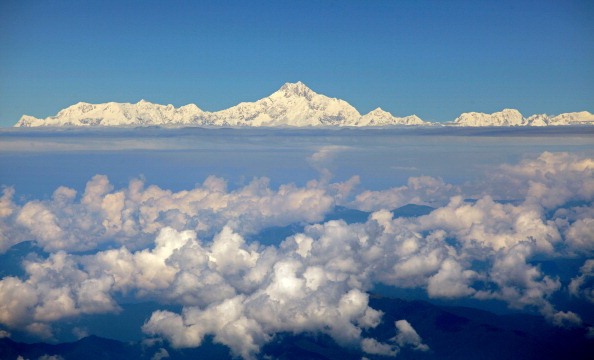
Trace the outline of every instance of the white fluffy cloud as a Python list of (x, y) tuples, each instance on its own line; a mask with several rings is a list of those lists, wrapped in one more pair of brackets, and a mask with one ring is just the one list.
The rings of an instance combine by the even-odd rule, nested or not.
[(0, 254), (5, 252), (12, 246), (27, 239), (23, 234), (23, 230), (16, 226), (15, 221), (16, 214), (19, 210), (19, 208), (13, 201), (13, 199), (15, 192), (14, 188), (10, 187), (2, 187), (2, 195), (0, 198)]
[(332, 210), (336, 202), (347, 196), (359, 180), (355, 177), (343, 183), (326, 184), (313, 179), (304, 187), (298, 187), (293, 184), (282, 185), (277, 189), (270, 188), (268, 178), (255, 179), (244, 187), (228, 192), (226, 182), (221, 178), (210, 177), (194, 189), (175, 193), (155, 186), (146, 187), (140, 179), (133, 179), (127, 188), (115, 191), (105, 175), (96, 175), (88, 183), (79, 201), (75, 190), (63, 187), (57, 189), (50, 200), (41, 201), (33, 200), (19, 207), (12, 202), (13, 190), (5, 187), (0, 203), (0, 219), (3, 225), (0, 235), (0, 251), (4, 251), (13, 245), (30, 237), (47, 251), (65, 250), (74, 251), (94, 250), (103, 243), (114, 242), (125, 244), (130, 248), (144, 247), (150, 244), (150, 238), (162, 228), (168, 226), (180, 230), (191, 229), (203, 234), (214, 234), (227, 225), (244, 234), (255, 233), (264, 228), (272, 226), (282, 226), (300, 222), (309, 223), (323, 220), (325, 214)]
[(459, 187), (450, 184), (446, 184), (443, 180), (427, 176), (409, 178), (408, 185), (379, 191), (364, 191), (356, 196), (355, 200), (348, 205), (352, 207), (364, 211), (375, 211), (383, 209), (394, 209), (409, 204), (440, 206), (447, 202), (450, 197), (460, 193)]
[(25, 327), (33, 333), (42, 333), (47, 337), (52, 336), (48, 323), (64, 318), (78, 315), (119, 311), (119, 307), (113, 299), (110, 294), (114, 281), (112, 277), (104, 274), (97, 277), (90, 277), (88, 273), (79, 269), (77, 258), (62, 251), (50, 255), (48, 259), (26, 262), (25, 267), (28, 277), (25, 281), (15, 277), (5, 277), (0, 280), (0, 322), (9, 326), (18, 327)]
[[(360, 342), (361, 328), (378, 326), (382, 314), (368, 307), (368, 296), (358, 287), (350, 283), (356, 269), (335, 269), (336, 264), (326, 257), (312, 256), (315, 246), (305, 253), (299, 244), (308, 243), (310, 247), (315, 244), (303, 240), (304, 235), (289, 238), (279, 250), (273, 247), (259, 249), (249, 249), (240, 236), (227, 229), (217, 235), (211, 246), (206, 249), (208, 268), (216, 272), (222, 281), (226, 281), (233, 293), (220, 298), (185, 307), (182, 315), (164, 311), (155, 312), (143, 328), (147, 334), (164, 336), (177, 346), (199, 346), (206, 334), (215, 334), (214, 340), (230, 347), (235, 354), (247, 358), (253, 357), (266, 342), (277, 332), (288, 331), (295, 332), (324, 331), (341, 344), (352, 344)], [(194, 276), (200, 276), (200, 272), (193, 268), (183, 268), (179, 274), (190, 273)], [(192, 287), (189, 291), (200, 292), (200, 288)]]
[(528, 158), (523, 160), (518, 164), (503, 164), (497, 169), (491, 171), (487, 181), (480, 183), (480, 187), (485, 194), (497, 194), (499, 198), (516, 199), (522, 199), (529, 204), (536, 204), (547, 209), (553, 209), (572, 201), (591, 201), (594, 195), (594, 159), (569, 153), (558, 153), (544, 152), (535, 159)]

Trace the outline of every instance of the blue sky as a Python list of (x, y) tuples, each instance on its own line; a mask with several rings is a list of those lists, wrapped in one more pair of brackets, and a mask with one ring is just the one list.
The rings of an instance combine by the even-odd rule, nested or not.
[(0, 2), (0, 126), (12, 126), (22, 114), (47, 117), (76, 102), (136, 102), (143, 98), (151, 102), (178, 106), (194, 103), (204, 110), (216, 111), (247, 101), (254, 101), (272, 93), (286, 82), (302, 81), (316, 92), (346, 100), (363, 114), (379, 106), (397, 116), (415, 114), (428, 121), (450, 121), (464, 111), (494, 112), (506, 108), (517, 108), (525, 115), (540, 113), (554, 114), (594, 109), (594, 4), (590, 1), (210, 1), (7, 1)]

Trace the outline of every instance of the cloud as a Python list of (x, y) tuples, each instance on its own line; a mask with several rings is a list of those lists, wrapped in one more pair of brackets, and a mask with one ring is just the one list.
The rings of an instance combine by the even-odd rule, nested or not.
[(422, 351), (428, 351), (429, 347), (425, 344), (423, 344), (421, 338), (416, 331), (407, 320), (399, 320), (395, 322), (395, 325), (398, 330), (395, 340), (401, 347), (408, 346), (412, 346), (414, 349)]
[(552, 217), (564, 237), (567, 251), (575, 255), (591, 255), (594, 251), (594, 232), (591, 230), (594, 225), (594, 207), (586, 205), (582, 206), (567, 207), (556, 210)]
[(594, 196), (594, 159), (570, 153), (558, 153), (544, 152), (535, 159), (528, 158), (523, 160), (518, 164), (504, 164), (489, 172), (487, 181), (479, 183), (483, 193), (496, 194), (501, 198), (514, 199), (523, 199), (528, 204), (538, 205), (546, 209), (554, 209), (572, 201), (587, 201)]
[(361, 342), (361, 347), (363, 351), (368, 354), (380, 355), (393, 357), (397, 355), (400, 349), (391, 344), (381, 343), (376, 340), (372, 338), (364, 338)]
[(448, 258), (442, 262), (440, 268), (437, 273), (428, 279), (427, 288), (428, 295), (432, 297), (457, 298), (474, 294), (476, 291), (469, 287), (471, 280), (477, 277), (477, 272), (470, 270), (463, 270), (462, 266), (454, 259)]
[(13, 197), (15, 193), (14, 187), (2, 187), (2, 195), (0, 198), (0, 254), (5, 252), (12, 246), (24, 240), (25, 238), (22, 233), (15, 224), (15, 214), (19, 208), (13, 201)]
[(26, 327), (29, 331), (41, 334), (46, 337), (51, 337), (51, 330), (48, 323), (68, 317), (72, 317), (81, 314), (89, 314), (119, 311), (119, 307), (110, 295), (113, 279), (105, 275), (94, 278), (90, 277), (88, 273), (80, 270), (75, 257), (61, 251), (50, 255), (48, 259), (25, 262), (25, 268), (28, 278), (24, 281), (15, 277), (4, 277), (0, 282), (0, 322), (9, 326), (18, 327)]
[(421, 338), (411, 324), (406, 320), (402, 319), (395, 322), (396, 332), (396, 336), (389, 340), (391, 343), (381, 343), (374, 339), (370, 338), (364, 338), (361, 343), (361, 347), (364, 352), (370, 354), (380, 355), (393, 357), (397, 355), (403, 347), (404, 348), (409, 347), (415, 350), (424, 352), (429, 350), (429, 346), (423, 343)]
[(572, 279), (568, 287), (570, 294), (577, 297), (582, 297), (590, 302), (594, 303), (594, 286), (592, 286), (592, 280), (594, 280), (594, 259), (587, 259), (583, 265), (580, 269), (580, 275)]
[(151, 236), (167, 225), (180, 230), (194, 230), (204, 235), (213, 235), (227, 225), (244, 234), (252, 234), (270, 226), (284, 226), (294, 223), (309, 223), (319, 221), (351, 192), (359, 179), (354, 177), (343, 183), (326, 184), (312, 179), (305, 187), (298, 187), (293, 184), (285, 184), (276, 189), (271, 188), (267, 178), (255, 179), (247, 185), (233, 191), (227, 191), (225, 180), (210, 176), (200, 185), (189, 191), (172, 192), (153, 185), (146, 187), (140, 179), (133, 179), (127, 188), (115, 190), (105, 175), (96, 175), (87, 183), (86, 188), (78, 202), (76, 198), (76, 191), (65, 187), (57, 188), (51, 199), (43, 201), (32, 200), (19, 207), (11, 201), (14, 190), (5, 187), (0, 203), (0, 218), (3, 224), (0, 236), (0, 250), (4, 251), (13, 245), (30, 237), (41, 247), (48, 251), (66, 250), (75, 251), (86, 251), (100, 248), (103, 244), (117, 242), (131, 248), (141, 248), (149, 245)]
[(86, 337), (90, 335), (89, 331), (87, 328), (75, 327), (72, 329), (72, 333), (77, 339), (81, 339)]
[(553, 221), (545, 219), (543, 210), (539, 207), (528, 205), (516, 206), (512, 204), (503, 204), (495, 202), (491, 197), (486, 196), (473, 203), (466, 202), (460, 197), (453, 197), (449, 204), (425, 216), (420, 217), (413, 228), (417, 231), (425, 232), (434, 230), (445, 231), (445, 236), (454, 237), (466, 246), (472, 246), (475, 242), (477, 246), (488, 247), (496, 250), (511, 247), (519, 242), (531, 240), (542, 252), (551, 252), (556, 244), (562, 240), (558, 230)]
[(337, 153), (351, 148), (347, 146), (332, 145), (328, 145), (323, 147), (309, 157), (307, 160), (310, 165), (311, 166), (320, 173), (322, 183), (323, 182), (328, 182), (333, 176), (333, 175), (330, 169), (332, 161), (333, 161)]
[[(182, 312), (155, 311), (142, 328), (147, 335), (165, 338), (178, 347), (199, 346), (207, 335), (230, 348), (235, 355), (254, 359), (264, 345), (281, 332), (326, 334), (342, 345), (357, 346), (368, 354), (395, 356), (405, 345), (424, 352), (429, 348), (405, 319), (396, 322), (397, 333), (392, 342), (382, 342), (365, 336), (365, 331), (382, 323), (382, 313), (370, 307), (367, 292), (377, 283), (406, 288), (420, 288), (433, 298), (498, 299), (517, 309), (534, 309), (557, 325), (580, 324), (579, 315), (555, 308), (552, 295), (563, 290), (560, 278), (536, 265), (534, 260), (591, 255), (594, 247), (592, 235), (594, 192), (590, 191), (593, 168), (591, 160), (574, 155), (545, 153), (516, 165), (501, 166), (496, 180), (516, 188), (486, 187), (490, 192), (470, 201), (466, 189), (429, 177), (410, 178), (407, 185), (382, 191), (362, 191), (350, 203), (348, 198), (356, 189), (358, 176), (338, 184), (316, 179), (301, 187), (288, 183), (273, 189), (266, 178), (258, 179), (230, 192), (224, 179), (210, 176), (193, 189), (175, 192), (133, 179), (126, 188), (116, 189), (103, 174), (91, 178), (82, 194), (65, 187), (58, 188), (50, 199), (29, 201), (20, 206), (13, 202), (14, 190), (5, 187), (0, 205), (3, 250), (28, 237), (49, 252), (47, 258), (29, 256), (23, 264), (25, 273), (22, 277), (6, 276), (0, 280), (0, 322), (9, 328), (22, 329), (47, 337), (52, 337), (52, 323), (64, 318), (120, 311), (116, 299), (122, 296), (182, 305)], [(303, 231), (266, 246), (245, 240), (246, 236), (271, 226), (284, 226), (294, 223), (305, 224)], [(337, 204), (373, 211), (365, 222), (350, 224), (342, 220), (322, 221)], [(571, 294), (591, 300), (594, 296), (588, 285), (593, 275), (594, 263), (588, 259), (568, 287)], [(411, 202), (436, 206), (432, 212), (424, 216), (394, 219), (388, 210)], [(311, 161), (324, 165), (338, 148), (322, 149)], [(512, 202), (496, 201), (512, 194)]]
[[(485, 197), (473, 203), (465, 202), (460, 197), (454, 197), (447, 206), (438, 209), (427, 215), (414, 219), (399, 220), (403, 225), (430, 238), (440, 241), (442, 253), (448, 252), (449, 257), (440, 264), (440, 270), (429, 278), (427, 290), (430, 296), (439, 297), (452, 297), (471, 296), (481, 299), (493, 298), (505, 301), (511, 306), (517, 308), (534, 307), (551, 320), (560, 323), (579, 323), (579, 317), (572, 313), (565, 314), (556, 310), (547, 299), (562, 286), (558, 279), (545, 274), (529, 261), (536, 256), (559, 256), (555, 249), (571, 246), (571, 243), (565, 242), (554, 220), (546, 220), (545, 210), (535, 205), (524, 203), (520, 205), (495, 203), (490, 197)], [(482, 265), (476, 269), (470, 269), (470, 261)]]
[(441, 205), (447, 202), (451, 196), (461, 193), (458, 187), (446, 183), (441, 179), (425, 176), (408, 178), (408, 185), (379, 191), (364, 191), (356, 196), (356, 199), (347, 206), (349, 206), (364, 211), (375, 211), (383, 209), (391, 210), (408, 204), (429, 205)]
[[(299, 249), (299, 242), (303, 242), (303, 236), (298, 236), (299, 241), (291, 239), (279, 249), (272, 247), (249, 251), (241, 237), (227, 229), (218, 234), (207, 251), (208, 267), (218, 273), (234, 290), (236, 294), (219, 299), (202, 308), (197, 306), (186, 306), (182, 314), (159, 311), (154, 313), (143, 329), (149, 334), (164, 336), (177, 346), (198, 346), (206, 334), (215, 334), (214, 340), (230, 347), (235, 354), (247, 358), (253, 357), (264, 343), (270, 340), (274, 333), (285, 331), (299, 332), (312, 331), (325, 331), (341, 344), (351, 344), (360, 342), (361, 329), (379, 324), (381, 314), (368, 306), (368, 295), (356, 287), (349, 286), (349, 276), (336, 268), (348, 265), (332, 263), (325, 266), (322, 259), (316, 259), (314, 264), (308, 260), (313, 256)], [(197, 276), (199, 272), (187, 269)], [(200, 291), (194, 287), (191, 291)]]
[(160, 348), (158, 352), (155, 353), (151, 359), (152, 360), (161, 360), (167, 358), (171, 357), (170, 356), (167, 350), (163, 348)]

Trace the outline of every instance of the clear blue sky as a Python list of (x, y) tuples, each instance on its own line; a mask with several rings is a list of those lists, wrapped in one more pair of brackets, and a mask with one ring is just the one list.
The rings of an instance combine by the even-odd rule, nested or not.
[(540, 113), (554, 114), (583, 110), (594, 111), (594, 0), (525, 1), (256, 1), (45, 1), (1, 0), (0, 5), (0, 126), (11, 126), (24, 114), (45, 118), (76, 102), (136, 102), (143, 99), (156, 103), (179, 106), (194, 103), (204, 110), (214, 111), (267, 96), (287, 82), (302, 81), (316, 92), (346, 100), (363, 114), (379, 106), (398, 116), (415, 114), (428, 121), (451, 121), (462, 112), (475, 111), (491, 113), (506, 108), (517, 108), (525, 115)]

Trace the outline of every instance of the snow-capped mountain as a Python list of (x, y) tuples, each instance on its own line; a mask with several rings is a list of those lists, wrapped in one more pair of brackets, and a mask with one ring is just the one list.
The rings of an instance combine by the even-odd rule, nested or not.
[(92, 104), (81, 102), (60, 111), (56, 116), (40, 119), (25, 115), (16, 123), (16, 127), (59, 126), (222, 126), (245, 127), (291, 127), (344, 126), (363, 127), (370, 126), (449, 125), (471, 127), (498, 126), (539, 126), (562, 125), (594, 125), (594, 115), (586, 111), (561, 114), (556, 116), (535, 115), (525, 118), (518, 110), (508, 109), (490, 114), (471, 112), (462, 114), (452, 122), (444, 124), (425, 122), (415, 115), (396, 117), (378, 107), (367, 114), (361, 115), (355, 108), (345, 101), (316, 93), (301, 82), (284, 84), (280, 89), (269, 96), (254, 102), (244, 102), (230, 108), (216, 112), (206, 112), (191, 104), (176, 108), (172, 105), (159, 105), (142, 100), (136, 104), (111, 102), (102, 104)]
[(178, 108), (155, 104), (142, 100), (135, 104), (113, 102), (101, 104), (78, 103), (59, 112), (56, 116), (40, 119), (25, 115), (14, 126), (21, 127), (48, 126), (139, 126), (162, 125), (211, 126), (264, 126), (268, 127), (281, 126), (301, 127), (312, 126), (379, 126), (402, 125), (427, 125), (432, 123), (425, 122), (414, 115), (401, 118), (395, 117), (379, 108), (363, 116), (352, 106), (345, 101), (316, 93), (301, 82), (285, 84), (277, 91), (271, 95), (255, 102), (244, 102), (228, 109), (216, 112), (206, 112), (199, 109), (196, 105), (192, 104)]
[(356, 125), (361, 126), (382, 126), (395, 124), (404, 125), (427, 125), (428, 123), (422, 120), (418, 117), (416, 115), (412, 115), (400, 118), (395, 117), (390, 113), (378, 107), (367, 114), (361, 117)]
[(278, 91), (267, 97), (252, 103), (242, 103), (233, 107), (212, 114), (213, 124), (220, 125), (243, 126), (314, 126), (327, 125), (352, 126), (361, 116), (357, 110), (345, 101), (334, 98), (330, 98), (316, 93), (300, 82), (284, 84)]
[(169, 105), (165, 106), (151, 103), (143, 100), (135, 104), (110, 102), (102, 104), (92, 104), (81, 102), (62, 110), (55, 116), (44, 119), (38, 119), (30, 116), (24, 115), (15, 126), (95, 126), (99, 125), (104, 126), (148, 125), (191, 124), (197, 119), (202, 118), (205, 113), (195, 105), (191, 104), (178, 108)]
[(493, 126), (545, 126), (568, 125), (594, 125), (594, 115), (586, 111), (561, 114), (556, 116), (549, 116), (545, 114), (533, 115), (527, 118), (523, 117), (519, 111), (514, 109), (504, 109), (503, 111), (490, 114), (472, 112), (461, 114), (451, 125), (476, 127)]
[(580, 112), (564, 113), (550, 118), (550, 122), (549, 125), (590, 125), (594, 124), (594, 115), (589, 112), (585, 111)]

